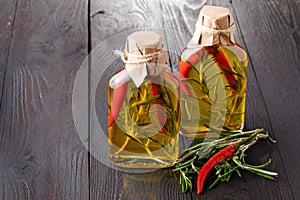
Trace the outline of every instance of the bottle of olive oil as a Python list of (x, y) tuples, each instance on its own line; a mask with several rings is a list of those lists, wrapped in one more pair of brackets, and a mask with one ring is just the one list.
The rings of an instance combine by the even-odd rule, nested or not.
[(117, 73), (110, 79), (108, 89), (108, 120), (109, 154), (112, 161), (117, 166), (129, 168), (159, 168), (171, 166), (178, 156), (178, 134), (181, 115), (180, 111), (179, 96), (179, 81), (175, 75), (165, 69), (168, 58), (167, 54), (164, 49), (162, 39), (158, 34), (148, 31), (139, 31), (128, 36), (125, 47), (125, 53), (118, 52), (126, 66)]
[(225, 127), (235, 130), (243, 129), (246, 97), (246, 85), (248, 58), (246, 53), (242, 47), (234, 42), (234, 22), (229, 10), (227, 8), (212, 6), (204, 6), (201, 11), (198, 19), (193, 37), (181, 54), (178, 69), (181, 88), (182, 121), (181, 122), (181, 132), (188, 137), (219, 137), (209, 131), (208, 127), (215, 128), (221, 128)]

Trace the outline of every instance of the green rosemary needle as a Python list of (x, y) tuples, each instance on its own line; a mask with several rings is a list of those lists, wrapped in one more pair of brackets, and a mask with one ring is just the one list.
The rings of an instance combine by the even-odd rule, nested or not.
[(265, 168), (271, 164), (271, 158), (266, 163), (259, 165), (252, 165), (247, 163), (245, 159), (245, 151), (254, 145), (260, 140), (267, 139), (274, 143), (275, 142), (264, 129), (258, 129), (247, 131), (234, 131), (224, 127), (221, 131), (217, 128), (209, 127), (209, 130), (220, 135), (220, 138), (215, 140), (196, 144), (186, 149), (183, 154), (174, 164), (174, 172), (180, 171), (179, 176), (182, 192), (192, 191), (193, 186), (192, 181), (193, 177), (198, 174), (201, 168), (214, 154), (227, 146), (232, 145), (238, 146), (234, 155), (234, 156), (216, 166), (215, 181), (210, 185), (209, 190), (215, 186), (220, 182), (229, 182), (234, 174), (237, 174), (240, 178), (242, 175), (240, 170), (246, 170), (260, 176), (274, 181), (278, 176), (277, 172), (266, 170)]

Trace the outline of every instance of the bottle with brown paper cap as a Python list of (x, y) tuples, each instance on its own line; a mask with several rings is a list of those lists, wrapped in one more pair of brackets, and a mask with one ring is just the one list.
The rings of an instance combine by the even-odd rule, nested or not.
[(154, 32), (146, 31), (140, 31), (129, 35), (126, 41), (124, 52), (116, 51), (116, 54), (120, 55), (125, 66), (109, 80), (108, 93), (108, 117), (109, 155), (113, 163), (118, 166), (128, 168), (159, 168), (171, 166), (177, 158), (178, 154), (178, 133), (181, 114), (180, 115), (179, 92), (179, 82), (176, 76), (165, 69), (168, 59), (161, 36)]
[(244, 119), (246, 96), (246, 86), (248, 58), (246, 53), (243, 48), (234, 41), (234, 21), (230, 12), (227, 8), (214, 6), (204, 6), (200, 12), (198, 22), (197, 20), (194, 35), (181, 54), (178, 69), (181, 88), (181, 99), (182, 109), (181, 131), (185, 136), (192, 137), (199, 137), (203, 138), (207, 137), (214, 138), (219, 136), (210, 132), (211, 128), (221, 129), (225, 127), (235, 130), (241, 130), (244, 126)]

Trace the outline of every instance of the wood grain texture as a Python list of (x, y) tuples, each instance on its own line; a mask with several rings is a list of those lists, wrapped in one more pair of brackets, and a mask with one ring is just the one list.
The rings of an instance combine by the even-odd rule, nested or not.
[(300, 139), (298, 135), (300, 114), (299, 105), (300, 93), (299, 86), (300, 82), (299, 78), (299, 34), (300, 16), (299, 12), (300, 6), (300, 1), (289, 1), (285, 3), (276, 0), (265, 2), (234, 2), (233, 7), (239, 18), (239, 22), (248, 51), (250, 55), (258, 86), (261, 92), (267, 111), (268, 117), (271, 123), (268, 127), (278, 142), (278, 145), (283, 162), (281, 170), (285, 171), (287, 180), (293, 192), (294, 199), (300, 199), (300, 192), (298, 188), (300, 174), (299, 170), (300, 162), (298, 158)]
[[(118, 1), (90, 0), (90, 16), (88, 16), (88, 1), (70, 0), (66, 1), (52, 0), (11, 0), (0, 2), (0, 92), (1, 96), (0, 115), (0, 199), (223, 199), (299, 199), (300, 162), (298, 158), (300, 139), (297, 135), (300, 115), (299, 104), (300, 28), (300, 0), (243, 1), (197, 0), (133, 0)], [(259, 164), (271, 157), (273, 161), (269, 168), (280, 173), (278, 181), (269, 181), (255, 175), (244, 172), (242, 178), (235, 176), (229, 184), (220, 184), (212, 190), (208, 190), (208, 185), (212, 180), (207, 181), (203, 195), (197, 196), (195, 191), (182, 194), (177, 175), (168, 170), (163, 170), (142, 174), (130, 174), (111, 169), (89, 154), (79, 139), (72, 117), (72, 90), (75, 77), (81, 63), (88, 52), (88, 43), (93, 48), (105, 41), (115, 49), (120, 49), (124, 46), (125, 40), (130, 31), (140, 29), (157, 31), (164, 38), (170, 58), (170, 70), (176, 73), (179, 54), (193, 34), (194, 26), (200, 10), (206, 4), (224, 6), (230, 8), (236, 20), (236, 39), (248, 52), (250, 57), (248, 79), (246, 118), (246, 130), (264, 126), (279, 143), (262, 142), (248, 152), (249, 163)], [(107, 51), (102, 55), (111, 63), (98, 84), (96, 98), (99, 122), (106, 131), (107, 124), (107, 99), (106, 92), (108, 78), (123, 65), (117, 57), (110, 57)]]
[[(120, 172), (115, 170), (108, 167), (103, 163), (101, 161), (101, 155), (93, 155), (93, 152), (90, 156), (90, 199), (123, 199), (123, 188), (122, 190), (123, 174)], [(108, 69), (105, 71), (105, 75), (100, 79), (96, 89), (95, 98), (95, 106), (97, 111), (97, 120), (107, 135), (107, 121), (106, 117), (107, 111), (107, 90), (109, 77), (111, 76), (122, 67), (122, 62), (118, 59), (111, 59), (112, 62)], [(90, 149), (92, 153), (94, 149), (100, 148), (106, 153), (107, 149), (103, 149), (100, 145), (91, 141), (90, 144)], [(95, 140), (97, 134), (99, 135), (100, 133), (94, 131), (93, 126), (91, 126), (90, 140)]]
[(170, 170), (162, 169), (164, 170), (160, 170), (148, 173), (140, 174), (130, 174), (128, 173), (123, 175), (124, 199), (180, 199), (185, 200), (190, 199), (190, 193), (183, 194), (181, 191), (181, 186), (177, 184), (174, 184), (175, 174)]
[[(153, 29), (158, 31), (165, 37), (167, 33), (162, 29), (164, 22), (161, 6), (166, 2), (154, 0), (156, 1), (147, 0), (139, 1), (114, 1), (110, 2), (104, 1), (91, 1), (91, 40), (93, 49), (117, 34), (119, 34), (118, 38), (112, 40), (110, 44), (118, 49), (123, 48), (127, 36), (126, 31), (140, 29)], [(90, 187), (91, 199), (191, 199), (190, 193), (182, 194), (180, 185), (178, 183), (178, 179), (165, 170), (159, 173), (153, 172), (142, 175), (127, 174), (108, 168), (92, 157), (90, 167), (91, 165), (90, 174), (91, 174)], [(103, 104), (106, 106), (99, 106), (99, 113), (107, 113), (107, 100), (106, 93), (102, 92), (107, 90), (107, 82), (110, 76), (124, 65), (119, 60), (115, 64), (116, 56), (114, 58), (106, 57), (105, 59), (111, 60), (111, 65), (99, 84), (98, 95), (99, 101), (95, 101)], [(99, 121), (106, 130), (107, 119), (102, 117)], [(180, 49), (177, 49), (177, 56), (180, 53)]]
[(10, 50), (11, 39), (13, 31), (16, 8), (16, 6), (17, 0), (12, 0), (14, 1), (4, 1), (0, 2), (0, 45), (0, 75), (0, 103), (1, 101), (3, 84), (7, 66), (9, 52)]
[(68, 1), (44, 0), (18, 0), (14, 28), (4, 85), (3, 96), (0, 113), (0, 199), (88, 199), (89, 192), (88, 177), (88, 153), (79, 140), (72, 118), (72, 91), (75, 75), (82, 61), (87, 54), (87, 2), (72, 0)]
[[(292, 195), (287, 176), (284, 169), (284, 165), (279, 151), (277, 146), (264, 143), (259, 145), (255, 151), (249, 152), (248, 158), (250, 162), (258, 164), (266, 161), (269, 157), (273, 158), (273, 163), (270, 167), (271, 169), (276, 170), (281, 174), (281, 179), (276, 182), (272, 182), (246, 173), (242, 179), (234, 179), (233, 183), (222, 185), (208, 192), (208, 186), (206, 196), (200, 197), (192, 193), (194, 199), (200, 199), (204, 198), (213, 199), (226, 199), (226, 197), (232, 199), (253, 199), (259, 197), (261, 199), (273, 199), (292, 198)], [(272, 130), (271, 122), (268, 116), (267, 108), (266, 108), (264, 100), (262, 97), (261, 92), (257, 86), (257, 80), (250, 61), (249, 67), (247, 99), (246, 124), (246, 129), (252, 129), (260, 127), (264, 127), (268, 130)], [(164, 6), (169, 8), (162, 13), (176, 13), (176, 16), (186, 16), (181, 20), (168, 21), (170, 22), (165, 25), (172, 30), (174, 28), (181, 32), (185, 30), (185, 34), (193, 33), (194, 30), (194, 25), (197, 19), (197, 14), (195, 19), (195, 13), (199, 13), (203, 3), (199, 3), (198, 6), (193, 5), (194, 9), (186, 10), (184, 14), (180, 13), (183, 7), (187, 8), (190, 6), (182, 6), (182, 4), (176, 2), (173, 4), (168, 4)], [(207, 4), (227, 7), (233, 11), (230, 3), (223, 1), (208, 1)], [(236, 38), (238, 43), (239, 43), (246, 47), (247, 46), (243, 40), (242, 32), (240, 30), (239, 24), (237, 24)], [(177, 42), (179, 47), (180, 45), (179, 39), (173, 40), (174, 37), (170, 37), (173, 42)], [(263, 192), (266, 188), (271, 191), (277, 191), (270, 193)], [(193, 22), (188, 24), (190, 18), (194, 18)], [(260, 154), (260, 159), (257, 161), (257, 154)], [(177, 68), (176, 61), (175, 61), (173, 67)], [(187, 27), (193, 27), (192, 29), (187, 29)], [(172, 61), (177, 59), (173, 57)], [(186, 13), (190, 13), (189, 17)]]
[[(270, 168), (279, 172), (280, 176), (278, 182), (270, 181), (245, 172), (243, 178), (239, 178), (235, 177), (231, 183), (217, 186), (214, 190), (208, 191), (207, 187), (204, 196), (196, 196), (194, 192), (190, 194), (193, 199), (293, 199), (293, 196), (290, 185), (289, 174), (285, 171), (286, 167), (286, 160), (280, 149), (285, 149), (286, 142), (282, 143), (284, 137), (281, 133), (283, 129), (279, 132), (273, 127), (283, 125), (277, 120), (271, 117), (269, 113), (276, 113), (277, 105), (284, 109), (284, 103), (270, 105), (267, 103), (264, 90), (260, 86), (260, 82), (266, 77), (279, 78), (271, 74), (271, 69), (263, 76), (258, 77), (257, 73), (260, 73), (262, 69), (257, 70), (258, 66), (263, 65), (267, 61), (270, 66), (274, 64), (272, 60), (274, 60), (273, 56), (274, 49), (267, 51), (268, 45), (264, 42), (265, 38), (261, 37), (260, 31), (255, 29), (257, 19), (252, 14), (258, 12), (267, 16), (263, 17), (269, 20), (275, 17), (274, 23), (280, 23), (286, 20), (276, 20), (276, 11), (270, 13), (266, 12), (258, 6), (255, 6), (255, 2), (249, 3), (237, 1), (233, 5), (226, 1), (147, 1), (145, 0), (138, 3), (134, 1), (121, 3), (92, 1), (92, 8), (91, 27), (92, 41), (95, 46), (105, 39), (110, 37), (117, 33), (130, 29), (149, 27), (155, 27), (162, 28), (166, 31), (161, 34), (166, 42), (169, 53), (173, 53), (170, 60), (175, 73), (178, 59), (175, 54), (181, 51), (175, 47), (169, 48), (167, 44), (174, 43), (180, 48), (182, 43), (182, 38), (174, 36), (169, 32), (176, 31), (187, 37), (191, 37), (194, 30), (194, 25), (197, 19), (200, 9), (206, 4), (224, 6), (230, 8), (237, 20), (236, 38), (238, 43), (242, 44), (249, 52), (250, 57), (247, 95), (246, 128), (251, 129), (259, 127), (264, 127), (272, 132), (273, 136), (280, 141), (278, 145), (273, 145), (265, 142), (258, 145), (255, 150), (249, 151), (249, 162), (257, 164), (265, 161), (271, 156), (274, 162)], [(144, 191), (147, 187), (149, 195), (149, 199), (159, 199), (161, 191), (150, 183), (140, 184), (133, 180), (131, 185), (127, 185), (127, 179), (129, 179), (125, 173), (123, 176), (123, 187), (125, 199), (148, 198), (139, 193), (127, 192), (128, 187), (132, 192), (133, 190)], [(289, 59), (295, 60), (292, 67), (294, 74), (299, 72), (294, 70), (299, 67), (296, 62), (299, 55), (299, 48), (295, 52), (296, 44), (288, 49), (294, 48)], [(286, 41), (282, 40), (277, 45), (286, 45), (283, 43), (295, 43), (299, 42), (298, 31), (294, 31), (291, 38)], [(278, 85), (263, 83), (270, 96)], [(188, 196), (167, 194), (164, 199), (178, 199), (185, 198)], [(273, 27), (272, 32), (269, 33), (266, 28), (267, 38), (281, 33)], [(293, 11), (290, 15), (294, 18), (291, 22), (296, 23), (297, 12)], [(259, 49), (264, 49), (264, 61), (260, 59)], [(295, 101), (299, 97), (294, 94), (290, 99), (286, 99), (287, 105), (290, 100)], [(270, 4), (285, 11), (281, 6), (272, 1)], [(260, 20), (261, 24), (257, 28), (263, 28), (267, 21)], [(284, 58), (285, 54), (278, 54), (276, 58), (279, 60)], [(288, 117), (285, 121), (293, 118), (285, 111), (284, 117)], [(247, 19), (251, 19), (253, 28), (249, 28)], [(295, 120), (299, 119), (299, 112), (295, 112)], [(297, 92), (296, 84), (289, 87)], [(287, 93), (287, 88), (282, 85), (279, 89), (285, 90)], [(293, 174), (297, 177), (297, 170), (292, 168), (294, 170)], [(256, 48), (255, 43), (259, 43), (261, 48)], [(250, 3), (253, 9), (247, 9)], [(295, 80), (297, 76), (289, 75)], [(289, 158), (296, 159), (295, 154)], [(282, 72), (286, 71), (286, 68), (281, 68)], [(296, 2), (295, 9), (300, 5)], [(300, 105), (294, 102), (295, 107)], [(260, 159), (256, 159), (259, 153)], [(282, 95), (278, 94), (279, 100)], [(296, 142), (291, 142), (295, 146)], [(162, 184), (159, 180), (157, 184)], [(173, 185), (177, 183), (171, 181)], [(296, 189), (293, 188), (294, 195)], [(165, 181), (170, 180), (166, 177)], [(266, 41), (272, 41), (270, 38)]]

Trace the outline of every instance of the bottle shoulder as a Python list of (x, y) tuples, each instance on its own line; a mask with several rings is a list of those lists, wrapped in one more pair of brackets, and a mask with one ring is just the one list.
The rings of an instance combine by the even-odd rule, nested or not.
[(109, 81), (109, 85), (111, 88), (115, 88), (124, 84), (125, 83), (127, 83), (130, 79), (131, 81), (131, 79), (128, 73), (125, 68), (122, 68), (122, 69), (111, 77)]
[(215, 45), (213, 46), (201, 46), (193, 48), (186, 48), (181, 52), (180, 59), (184, 61), (194, 60), (192, 55), (197, 55), (197, 57), (198, 57), (204, 54), (210, 54), (214, 52), (215, 51), (223, 50), (224, 53), (227, 54), (235, 55), (240, 62), (247, 61), (248, 59), (247, 53), (246, 52), (243, 47), (242, 48), (239, 44), (235, 43), (234, 45), (226, 46)]
[(246, 61), (248, 60), (248, 56), (246, 52), (243, 47), (242, 47), (238, 44), (236, 44), (232, 46), (222, 46), (223, 49), (226, 49), (230, 51), (234, 54), (236, 55), (237, 59), (241, 62)]
[[(153, 82), (161, 82), (161, 80), (165, 80), (164, 82), (168, 84), (173, 84), (177, 87), (179, 87), (179, 81), (177, 77), (171, 72), (169, 71), (165, 68), (163, 68), (161, 72), (156, 76), (147, 76), (144, 81), (144, 83), (149, 82), (147, 81)], [(122, 69), (111, 77), (109, 81), (109, 85), (111, 88), (115, 88), (120, 86), (126, 83), (127, 84), (128, 82), (132, 82), (132, 80), (129, 74), (125, 68), (122, 68)]]
[(187, 48), (187, 47), (184, 49), (182, 51), (180, 55), (180, 59), (186, 61), (188, 60), (191, 55), (195, 54), (202, 49), (204, 48), (201, 46), (200, 47), (192, 48)]
[(168, 80), (172, 80), (171, 81), (179, 86), (179, 81), (176, 75), (164, 68), (162, 71), (161, 75), (160, 73), (161, 78), (164, 78)]

